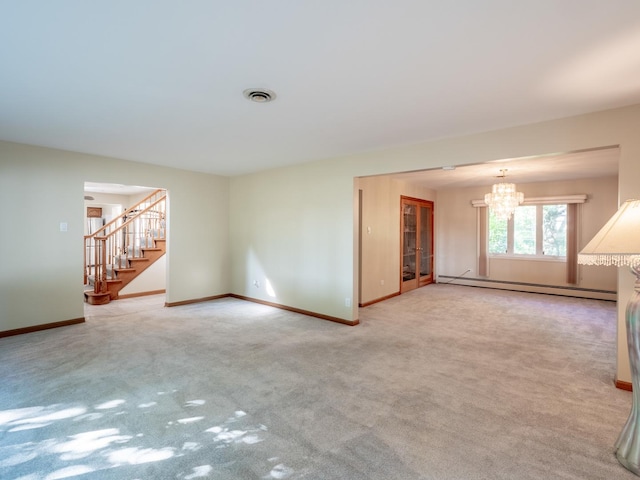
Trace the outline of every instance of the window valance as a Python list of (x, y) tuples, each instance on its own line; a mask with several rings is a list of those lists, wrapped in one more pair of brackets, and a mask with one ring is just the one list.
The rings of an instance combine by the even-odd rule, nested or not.
[[(585, 203), (589, 196), (585, 194), (576, 194), (574, 195), (562, 195), (538, 197), (525, 197), (524, 202), (520, 205), (538, 205), (561, 204), (578, 204)], [(473, 207), (487, 207), (487, 205), (482, 198), (479, 200), (472, 200), (471, 203)]]

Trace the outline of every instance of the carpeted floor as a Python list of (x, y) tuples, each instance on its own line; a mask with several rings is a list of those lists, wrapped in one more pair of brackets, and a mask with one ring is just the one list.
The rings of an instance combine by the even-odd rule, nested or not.
[(632, 395), (615, 388), (615, 303), (447, 285), (432, 285), (360, 310), (361, 326), (349, 327), (231, 298), (180, 307), (163, 308), (164, 296), (117, 301), (105, 306), (86, 306), (86, 324), (0, 339), (0, 479), (75, 479), (346, 479), (350, 480), (475, 479), (637, 479), (617, 463), (611, 448), (628, 414)]

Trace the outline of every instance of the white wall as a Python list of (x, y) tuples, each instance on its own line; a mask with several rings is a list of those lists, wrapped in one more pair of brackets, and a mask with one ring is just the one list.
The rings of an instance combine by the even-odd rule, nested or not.
[[(140, 185), (156, 185), (169, 189), (169, 225), (167, 275), (167, 302), (176, 302), (228, 293), (229, 289), (228, 178), (63, 151), (4, 142), (0, 142), (0, 216), (2, 223), (0, 244), (0, 331), (4, 331), (75, 319), (83, 317), (82, 272), (82, 239), (84, 231), (84, 182), (125, 183)], [(60, 232), (60, 221), (68, 224), (68, 232)]]
[[(89, 195), (95, 199), (93, 200), (84, 200), (84, 216), (86, 220), (87, 207), (97, 207), (102, 208), (102, 217), (106, 219), (105, 224), (112, 220), (114, 216), (118, 214), (129, 206), (129, 196), (125, 195), (121, 195), (100, 193), (89, 193), (85, 192), (85, 196)], [(87, 223), (85, 220), (85, 233), (86, 231)]]
[(166, 289), (166, 255), (163, 255), (127, 285), (118, 292), (120, 296), (150, 292), (155, 292)]

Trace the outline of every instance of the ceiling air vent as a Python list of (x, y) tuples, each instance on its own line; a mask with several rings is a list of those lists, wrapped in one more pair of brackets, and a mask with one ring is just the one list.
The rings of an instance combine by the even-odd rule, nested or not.
[(267, 103), (274, 100), (276, 96), (275, 92), (269, 90), (263, 89), (246, 89), (243, 93), (246, 98), (254, 102), (261, 103)]

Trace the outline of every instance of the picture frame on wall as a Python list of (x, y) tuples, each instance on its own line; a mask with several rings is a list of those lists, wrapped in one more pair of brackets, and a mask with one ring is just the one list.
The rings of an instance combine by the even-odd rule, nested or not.
[(101, 218), (102, 216), (102, 208), (100, 207), (87, 207), (87, 218)]

